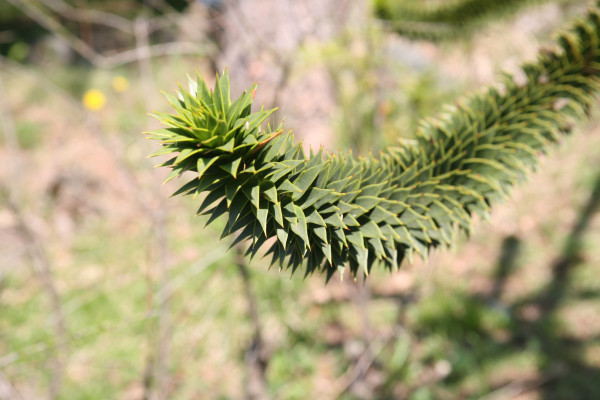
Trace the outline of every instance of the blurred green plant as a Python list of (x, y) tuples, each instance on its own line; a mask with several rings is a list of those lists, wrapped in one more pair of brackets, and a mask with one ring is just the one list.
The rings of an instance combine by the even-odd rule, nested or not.
[(22, 121), (17, 124), (16, 128), (17, 138), (20, 146), (25, 149), (32, 149), (37, 147), (40, 143), (41, 135), (43, 128), (39, 123), (28, 121)]
[[(491, 20), (496, 20), (506, 15), (510, 15), (525, 7), (547, 2), (547, 0), (454, 0), (448, 1), (431, 0), (427, 1), (413, 0), (374, 0), (374, 7), (376, 15), (383, 20), (387, 21), (393, 30), (406, 37), (430, 40), (445, 40), (468, 36)], [(570, 0), (564, 0), (565, 3), (574, 2)]]
[(7, 57), (14, 61), (19, 62), (23, 62), (26, 58), (29, 53), (30, 49), (29, 45), (23, 42), (17, 42), (12, 44), (7, 53)]

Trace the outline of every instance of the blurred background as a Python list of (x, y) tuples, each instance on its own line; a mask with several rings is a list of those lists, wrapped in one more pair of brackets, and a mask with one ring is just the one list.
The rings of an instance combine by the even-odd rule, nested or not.
[(443, 113), (443, 105), (494, 80), (503, 70), (520, 77), (519, 63), (533, 59), (539, 47), (550, 44), (552, 35), (588, 6), (589, 1), (536, 1), (478, 24), (472, 32), (436, 40), (410, 39), (379, 18), (371, 0), (0, 0), (0, 377), (0, 399), (600, 399), (600, 152), (598, 117), (545, 156), (538, 171), (485, 221), (477, 221), (473, 238), (461, 238), (455, 248), (435, 251), (427, 262), (416, 260), (392, 274), (376, 269), (366, 282), (304, 276), (270, 268), (266, 259), (245, 260), (218, 238), (221, 226), (203, 228), (207, 218), (194, 216), (198, 199), (168, 198), (179, 186), (176, 181), (161, 185), (169, 171), (153, 168), (157, 160), (147, 158), (158, 146), (144, 139), (142, 132), (159, 127), (147, 112), (170, 110), (160, 90), (171, 93), (197, 72), (212, 83), (216, 72), (228, 67), (234, 97), (254, 82), (261, 82), (254, 105), (279, 108), (273, 122), (283, 120), (307, 146), (355, 151), (366, 156), (413, 134), (421, 117)]

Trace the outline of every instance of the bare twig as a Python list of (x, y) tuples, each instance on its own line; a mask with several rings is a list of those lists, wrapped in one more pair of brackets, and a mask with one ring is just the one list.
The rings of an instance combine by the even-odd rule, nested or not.
[(121, 52), (113, 55), (107, 56), (99, 53), (78, 37), (74, 35), (64, 27), (61, 23), (28, 0), (8, 0), (11, 4), (21, 9), (30, 17), (63, 41), (71, 48), (81, 56), (96, 67), (103, 69), (109, 69), (146, 59), (170, 55), (183, 55), (187, 54), (198, 55), (206, 54), (206, 50), (194, 43), (188, 42), (177, 42), (152, 45), (147, 44), (140, 49), (139, 45), (134, 49)]
[(389, 343), (400, 334), (405, 335), (410, 338), (405, 330), (399, 324), (388, 337), (384, 337), (379, 340), (372, 339), (371, 341), (352, 368), (347, 371), (334, 385), (335, 389), (333, 395), (328, 396), (331, 398), (337, 398), (351, 388), (360, 378), (373, 364), (377, 358)]
[(47, 14), (28, 0), (8, 0), (8, 2), (25, 12), (28, 16), (62, 40), (75, 51), (93, 64), (98, 67), (103, 67), (103, 57), (99, 54), (86, 43), (82, 40), (67, 30), (61, 23), (51, 16)]
[[(253, 49), (255, 54), (262, 54), (266, 53), (275, 60), (280, 60), (277, 66), (281, 71), (280, 76), (273, 89), (273, 96), (271, 102), (271, 106), (278, 106), (284, 90), (288, 84), (293, 71), (294, 64), (296, 60), (297, 50), (302, 47), (307, 39), (314, 32), (300, 32), (292, 50), (284, 54), (281, 50), (273, 46), (272, 42), (268, 42), (255, 31), (241, 8), (241, 4), (240, 0), (234, 0), (231, 7), (232, 13), (241, 27), (245, 34), (241, 36), (246, 40)], [(274, 117), (278, 117), (279, 110)]]
[(222, 246), (213, 246), (211, 250), (203, 254), (200, 260), (186, 268), (185, 272), (173, 277), (169, 279), (168, 283), (159, 288), (156, 294), (156, 305), (158, 306), (172, 297), (174, 293), (194, 276), (198, 274), (219, 260), (223, 258), (223, 254), (226, 252), (226, 248)]
[[(368, 283), (364, 274), (359, 274), (358, 282), (355, 286), (356, 291), (353, 297), (361, 320), (361, 329), (362, 341), (366, 344), (372, 342), (372, 337), (373, 335), (369, 317), (368, 307), (370, 299), (370, 293)], [(362, 381), (366, 376), (367, 368), (363, 369), (357, 369), (358, 375), (354, 378), (354, 382)], [(373, 358), (373, 354), (371, 354), (371, 346), (367, 346), (366, 348), (364, 357), (369, 358)]]
[(12, 178), (9, 183), (9, 190), (7, 202), (9, 210), (15, 218), (18, 230), (22, 237), (35, 274), (41, 282), (48, 297), (52, 311), (51, 320), (56, 336), (58, 351), (54, 356), (52, 360), (53, 367), (51, 371), (49, 398), (54, 400), (58, 395), (61, 387), (63, 370), (63, 358), (67, 353), (67, 329), (59, 295), (52, 276), (52, 270), (41, 240), (27, 222), (23, 214), (23, 200), (20, 193), (20, 175), (22, 163), (20, 147), (18, 141), (16, 128), (8, 106), (4, 101), (6, 97), (1, 74), (0, 76), (0, 114), (5, 141), (15, 159), (8, 165), (12, 170)]
[(248, 368), (248, 373), (246, 385), (246, 398), (249, 400), (263, 400), (268, 399), (267, 383), (266, 378), (266, 370), (268, 363), (268, 358), (262, 334), (262, 330), (255, 296), (252, 289), (248, 267), (244, 255), (243, 249), (238, 245), (236, 248), (236, 263), (243, 282), (244, 293), (247, 302), (249, 315), (253, 324), (253, 328), (254, 332), (252, 342), (246, 353), (246, 361)]
[(111, 56), (103, 56), (102, 68), (110, 69), (131, 63), (164, 56), (173, 55), (205, 55), (207, 52), (204, 47), (200, 47), (198, 44), (190, 42), (173, 42), (167, 43), (146, 46), (141, 48), (141, 53), (138, 48), (130, 50), (127, 50)]
[[(21, 170), (21, 150), (19, 145), (17, 132), (14, 120), (10, 111), (9, 105), (5, 103), (5, 99), (8, 98), (4, 89), (2, 78), (2, 70), (0, 67), (0, 126), (2, 129), (4, 141), (9, 149), (13, 159), (8, 162), (8, 167), (12, 169), (11, 172), (14, 182), (20, 182)], [(12, 184), (9, 195), (18, 198), (20, 190), (20, 185), (16, 184)]]
[[(146, 373), (146, 384), (147, 398), (158, 399), (164, 399), (168, 398), (166, 383), (168, 379), (167, 374), (167, 369), (171, 329), (168, 298), (166, 296), (160, 303), (156, 304), (157, 312), (157, 332), (155, 348), (151, 347), (148, 359), (148, 366), (147, 371), (152, 371), (152, 377), (149, 381)], [(148, 20), (143, 17), (138, 17), (135, 21), (134, 29), (136, 42), (136, 52), (141, 81), (145, 95), (147, 109), (153, 109), (152, 100), (156, 92), (149, 52), (149, 37)], [(168, 248), (166, 228), (166, 216), (165, 207), (160, 206), (150, 212), (154, 233), (154, 242), (153, 246), (157, 252), (156, 266), (158, 275), (158, 291), (163, 290), (169, 282)], [(154, 395), (150, 395), (152, 388), (151, 381), (156, 383)]]
[(280, 50), (274, 47), (272, 42), (268, 42), (261, 37), (252, 26), (242, 11), (240, 0), (233, 0), (231, 8), (233, 15), (236, 19), (236, 24), (239, 25), (244, 33), (241, 37), (244, 38), (248, 45), (252, 47), (252, 50), (259, 54), (266, 51), (268, 54), (276, 59), (280, 58), (282, 55)]
[(557, 370), (542, 376), (536, 379), (520, 380), (516, 380), (507, 384), (507, 385), (501, 387), (484, 396), (479, 398), (479, 400), (499, 400), (516, 398), (517, 396), (536, 389), (564, 375), (564, 371), (558, 370)]
[(56, 13), (67, 19), (70, 19), (74, 21), (91, 23), (108, 27), (130, 34), (133, 34), (133, 27), (132, 22), (128, 19), (120, 16), (116, 14), (102, 11), (84, 8), (76, 8), (67, 3), (62, 0), (44, 0), (44, 5)]
[(44, 249), (39, 238), (30, 227), (24, 218), (21, 209), (9, 199), (8, 203), (9, 209), (16, 219), (18, 229), (26, 244), (27, 252), (30, 258), (35, 274), (39, 278), (50, 301), (52, 310), (51, 321), (54, 327), (57, 343), (57, 353), (52, 360), (52, 364), (49, 397), (53, 399), (57, 398), (61, 388), (64, 365), (63, 359), (67, 353), (67, 332), (66, 325), (61, 303), (60, 297), (53, 278), (50, 265)]

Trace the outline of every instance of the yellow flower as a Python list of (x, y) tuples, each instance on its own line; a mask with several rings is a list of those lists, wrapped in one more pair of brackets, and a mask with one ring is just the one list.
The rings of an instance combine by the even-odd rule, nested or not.
[(114, 90), (120, 93), (125, 92), (129, 87), (129, 82), (125, 77), (121, 76), (116, 76), (112, 81), (112, 86)]
[(86, 108), (92, 111), (97, 111), (103, 108), (106, 102), (106, 98), (104, 94), (100, 91), (95, 89), (90, 89), (84, 94), (83, 99), (83, 103)]

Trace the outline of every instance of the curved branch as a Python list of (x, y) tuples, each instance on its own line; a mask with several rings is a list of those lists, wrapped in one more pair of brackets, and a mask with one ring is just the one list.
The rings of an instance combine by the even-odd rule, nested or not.
[(338, 269), (342, 274), (348, 263), (351, 274), (368, 273), (375, 262), (393, 270), (405, 258), (418, 254), (425, 258), (431, 248), (454, 243), (456, 228), (470, 233), (473, 214), (487, 215), (491, 204), (502, 198), (537, 165), (540, 155), (563, 134), (570, 131), (574, 121), (585, 118), (594, 96), (600, 88), (600, 16), (596, 7), (560, 37), (556, 51), (543, 51), (536, 62), (522, 67), (527, 81), (519, 83), (505, 76), (502, 89), (492, 87), (483, 93), (463, 99), (441, 119), (423, 121), (414, 140), (388, 150), (377, 157), (362, 158), (347, 154), (324, 154), (323, 150), (306, 155), (291, 133), (260, 125), (274, 110), (250, 111), (255, 85), (234, 102), (230, 102), (228, 74), (218, 77), (212, 92), (202, 79), (190, 80), (190, 91), (181, 90), (178, 97), (167, 96), (176, 114), (154, 114), (168, 128), (148, 133), (150, 137), (161, 141), (163, 147), (157, 154), (177, 153), (163, 165), (173, 169), (167, 181), (190, 170), (197, 175), (175, 193), (196, 195), (208, 192), (197, 213), (210, 215), (209, 223), (223, 214), (228, 218), (222, 237), (235, 234), (235, 242), (248, 238), (253, 241), (247, 253), (254, 255), (263, 244), (269, 243), (274, 262), (296, 269), (304, 263), (306, 274), (321, 270), (331, 277)]

